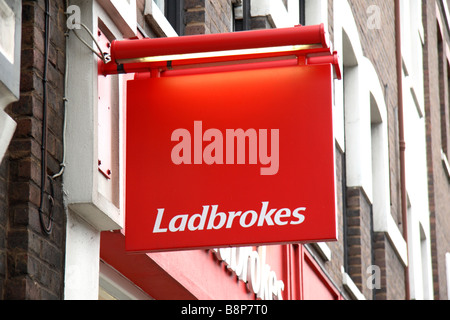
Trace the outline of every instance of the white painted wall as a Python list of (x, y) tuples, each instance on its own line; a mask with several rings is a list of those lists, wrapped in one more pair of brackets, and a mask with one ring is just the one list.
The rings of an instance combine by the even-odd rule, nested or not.
[[(117, 205), (121, 200), (112, 197), (112, 189), (117, 188), (123, 175), (108, 180), (98, 171), (98, 151), (99, 147), (98, 130), (99, 116), (98, 112), (97, 73), (97, 57), (75, 37), (72, 30), (69, 39), (69, 66), (67, 118), (66, 147), (66, 167), (64, 179), (64, 186), (67, 197), (67, 203), (69, 208), (81, 216), (99, 230), (107, 230), (120, 229), (123, 225), (123, 213)], [(72, 0), (70, 4), (79, 6), (81, 10), (81, 21), (96, 35), (100, 19), (118, 39), (122, 38), (120, 33), (104, 10), (94, 1), (87, 1)], [(81, 29), (76, 32), (95, 47), (87, 34)], [(114, 161), (118, 161), (119, 156), (118, 151), (112, 155)], [(118, 92), (115, 105), (120, 105), (120, 97)], [(111, 135), (117, 135), (117, 132), (112, 132)]]
[[(4, 112), (4, 108), (10, 103), (4, 103), (8, 101), (4, 98), (1, 105), (0, 103), (0, 163), (2, 162), (3, 158), (15, 131), (17, 124), (9, 115)], [(10, 91), (6, 89), (3, 91), (0, 83), (0, 96), (6, 97), (10, 95)]]
[(0, 70), (2, 71), (0, 75), (0, 164), (3, 159), (16, 128), (16, 123), (4, 110), (9, 104), (17, 100), (20, 94), (19, 90), (20, 84), (20, 64), (21, 42), (21, 11), (22, 5), (21, 1), (10, 1), (0, 0)]
[(306, 18), (306, 25), (317, 25), (323, 23), (325, 26), (325, 30), (328, 30), (328, 24), (329, 26), (328, 17), (328, 0), (310, 0), (305, 2)]
[(77, 214), (69, 210), (67, 215), (65, 277), (64, 300), (97, 300), (98, 298), (100, 237), (100, 232), (88, 224)]
[(273, 26), (277, 28), (281, 28), (292, 27), (299, 24), (299, 6), (298, 1), (294, 0), (288, 0), (288, 8), (286, 8), (281, 0), (251, 0), (251, 17), (262, 16), (267, 16), (271, 22)]
[[(66, 196), (67, 214), (65, 293), (65, 299), (98, 299), (99, 292), (100, 232), (104, 230), (113, 230), (122, 229), (124, 225), (123, 194), (123, 150), (120, 146), (122, 142), (123, 102), (122, 80), (120, 75), (112, 77), (112, 104), (111, 108), (115, 108), (114, 122), (111, 135), (119, 140), (119, 150), (113, 149), (113, 161), (118, 162), (119, 173), (108, 179), (98, 171), (98, 152), (99, 146), (98, 129), (99, 115), (98, 111), (97, 72), (97, 57), (71, 32), (69, 38), (69, 47), (68, 51), (69, 63), (66, 146), (66, 168), (64, 178), (64, 191)], [(112, 35), (114, 39), (121, 39), (136, 34), (136, 0), (124, 1), (111, 1), (107, 0), (95, 1), (70, 0), (70, 5), (77, 5), (80, 9), (81, 20), (96, 37), (99, 26), (103, 26), (105, 33)], [(80, 29), (77, 33), (93, 47), (96, 47), (84, 30)]]

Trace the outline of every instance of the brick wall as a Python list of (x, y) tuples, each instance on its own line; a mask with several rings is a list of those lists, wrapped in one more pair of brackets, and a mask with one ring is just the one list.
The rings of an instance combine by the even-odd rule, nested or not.
[(373, 238), (374, 258), (375, 264), (380, 268), (381, 274), (381, 288), (375, 291), (375, 299), (380, 300), (401, 300), (405, 299), (405, 278), (403, 266), (399, 260), (395, 251), (387, 238), (387, 235), (383, 233), (374, 233)]
[(7, 172), (8, 165), (8, 161), (3, 160), (0, 166), (0, 298), (3, 297), (3, 291), (4, 286), (3, 284), (5, 279), (6, 273), (6, 263), (7, 259), (6, 244), (6, 240), (7, 216), (7, 180), (8, 170)]
[[(347, 259), (347, 271), (357, 286), (368, 299), (405, 299), (404, 269), (387, 236), (383, 233), (372, 233), (371, 218), (371, 205), (361, 188), (354, 188), (343, 190), (343, 155), (340, 150), (336, 150), (338, 219), (338, 228), (341, 239), (337, 242), (328, 244), (332, 252), (332, 257), (331, 261), (320, 260), (320, 255), (317, 256), (322, 266), (345, 297), (346, 293), (343, 289), (341, 267), (345, 264), (343, 259)], [(391, 214), (401, 230), (401, 205), (399, 155), (397, 107), (397, 84), (396, 73), (391, 71), (396, 69), (395, 50), (394, 1), (372, 0), (370, 5), (376, 4), (381, 10), (382, 24), (380, 29), (368, 30), (367, 25), (368, 16), (366, 11), (369, 4), (364, 0), (349, 0), (351, 5), (359, 32), (363, 53), (373, 64), (379, 76), (387, 107), (389, 138), (390, 178), (391, 184)], [(231, 31), (231, 1), (191, 0), (185, 0), (186, 15), (185, 20), (186, 26), (185, 35), (225, 32)], [(381, 271), (381, 289), (374, 291), (370, 290), (365, 284), (368, 275), (366, 271), (368, 266), (373, 264), (379, 266)], [(251, 24), (251, 29), (265, 29), (271, 27), (269, 19), (265, 17), (252, 17)], [(329, 0), (329, 30), (333, 39), (333, 1)], [(343, 237), (344, 223), (344, 216), (345, 211), (347, 220), (347, 232)], [(343, 198), (346, 193), (345, 203)]]
[(372, 299), (372, 292), (366, 284), (367, 270), (369, 266), (373, 265), (372, 256), (372, 206), (369, 201), (362, 188), (347, 188), (346, 197), (347, 208), (346, 212), (347, 218), (347, 245), (348, 273), (359, 289), (368, 299)]
[[(317, 253), (322, 266), (340, 290), (342, 294), (346, 295), (342, 285), (341, 266), (345, 265), (344, 256), (347, 261), (347, 271), (355, 283), (368, 299), (405, 299), (405, 269), (385, 233), (371, 233), (371, 205), (361, 188), (343, 189), (343, 154), (336, 149), (338, 219), (339, 241), (328, 245), (333, 253), (331, 261), (323, 261)], [(365, 0), (349, 0), (359, 32), (363, 53), (372, 63), (379, 77), (387, 107), (388, 135), (390, 167), (391, 213), (394, 220), (402, 231), (399, 155), (397, 91), (395, 48), (394, 1), (374, 0), (369, 3)], [(433, 242), (433, 266), (436, 297), (446, 298), (444, 257), (449, 247), (450, 240), (445, 230), (450, 230), (450, 218), (445, 204), (450, 202), (450, 192), (448, 188), (448, 180), (443, 172), (440, 157), (440, 132), (434, 128), (439, 128), (441, 121), (439, 114), (439, 99), (436, 62), (437, 58), (433, 52), (436, 32), (435, 1), (424, 1), (424, 16), (428, 22), (424, 25), (430, 51), (426, 51), (425, 68), (430, 70), (426, 75), (426, 104), (430, 199), (430, 206)], [(185, 0), (185, 35), (227, 32), (232, 30), (231, 17), (232, 4), (230, 0), (213, 1), (209, 0)], [(381, 289), (374, 291), (370, 290), (365, 284), (368, 276), (366, 269), (374, 263), (381, 269)], [(382, 20), (380, 29), (367, 29), (368, 16), (367, 9), (369, 5), (376, 5), (380, 10)], [(263, 29), (271, 27), (269, 19), (265, 17), (252, 17), (251, 29)], [(333, 1), (329, 0), (329, 31), (333, 40)], [(342, 237), (345, 211), (347, 223), (347, 233)], [(144, 0), (138, 0), (138, 12), (143, 12)], [(138, 15), (138, 21), (145, 20)]]
[[(0, 196), (0, 281), (0, 299), (61, 299), (63, 294), (65, 226), (65, 215), (63, 206), (61, 181), (57, 180), (53, 183), (54, 199), (53, 213), (54, 217), (52, 233), (48, 235), (42, 232), (39, 216), (41, 177), (41, 146), (44, 86), (43, 82), (45, 42), (45, 1), (23, 1), (22, 25), (21, 84), (19, 101), (7, 107), (7, 111), (18, 125), (0, 172), (0, 188), (6, 197)], [(65, 49), (65, 38), (64, 34), (65, 20), (63, 1), (51, 0), (50, 5), (51, 17), (47, 91), (48, 101), (47, 175), (53, 175), (59, 171), (59, 165), (62, 161), (63, 97)], [(51, 192), (51, 184), (47, 183), (46, 187), (44, 211), (48, 213), (50, 207), (48, 197)]]
[[(233, 32), (233, 5), (231, 0), (185, 0), (185, 35), (206, 34)], [(250, 23), (250, 27), (252, 30), (261, 29), (268, 29), (272, 27), (267, 16), (261, 16), (259, 17), (252, 17)]]
[[(54, 224), (52, 233), (48, 236), (43, 233), (39, 221), (42, 118), (43, 112), (44, 24), (44, 0), (23, 0), (23, 9), (21, 93), (19, 101), (8, 107), (7, 111), (19, 125), (4, 160), (0, 167), (0, 299), (63, 299), (64, 265), (65, 218), (61, 180), (56, 180), (53, 186), (55, 191)], [(361, 190), (357, 188), (346, 190), (346, 210), (344, 206), (342, 179), (342, 154), (336, 149), (338, 217), (340, 241), (328, 244), (333, 254), (332, 261), (322, 261), (323, 267), (343, 294), (341, 267), (344, 263), (345, 250), (348, 256), (348, 273), (367, 298), (386, 299), (404, 299), (404, 269), (386, 235), (382, 233), (371, 234), (370, 204)], [(445, 175), (440, 158), (441, 141), (439, 127), (441, 122), (439, 102), (437, 57), (435, 53), (436, 35), (435, 1), (424, 1), (425, 55), (425, 82), (430, 203), (435, 298), (447, 299), (444, 256), (450, 249), (450, 237), (446, 231), (450, 229), (450, 216), (446, 204), (450, 202), (449, 180)], [(371, 60), (379, 76), (384, 92), (388, 117), (392, 215), (401, 228), (398, 127), (397, 110), (397, 88), (395, 70), (394, 2), (379, 0), (370, 1), (381, 9), (382, 29), (367, 30), (367, 0), (349, 0), (358, 27), (364, 55)], [(56, 173), (62, 160), (63, 85), (65, 50), (63, 1), (51, 0), (51, 32), (49, 58), (48, 107), (48, 175)], [(232, 0), (185, 0), (185, 35), (227, 32), (232, 31)], [(373, 263), (381, 268), (381, 289), (374, 293), (365, 286), (367, 266)], [(154, 35), (143, 17), (145, 0), (137, 0), (138, 22), (150, 36)], [(253, 17), (251, 23), (252, 29), (270, 28), (269, 18), (265, 17)], [(341, 233), (344, 227), (343, 217), (345, 210), (348, 218), (347, 251)], [(332, 1), (329, 0), (329, 17), (332, 22)], [(333, 35), (333, 26), (330, 22), (329, 30)], [(50, 184), (45, 191), (50, 192)]]
[[(403, 299), (405, 295), (404, 290), (404, 269), (386, 235), (382, 233), (372, 233), (371, 220), (371, 204), (361, 188), (350, 188), (346, 190), (346, 203), (341, 203), (342, 193), (339, 176), (342, 171), (342, 164), (336, 152), (338, 178), (337, 182), (338, 216), (346, 212), (347, 234), (346, 244), (342, 243), (341, 246), (347, 245), (346, 252), (348, 268), (347, 272), (363, 294), (369, 299)], [(371, 61), (380, 79), (380, 84), (384, 89), (385, 100), (387, 107), (389, 138), (390, 177), (391, 187), (391, 214), (401, 230), (401, 205), (400, 182), (399, 151), (397, 107), (397, 83), (395, 69), (396, 71), (395, 48), (394, 1), (375, 0), (369, 3), (364, 0), (349, 0), (358, 30), (364, 56)], [(366, 269), (373, 264), (380, 267), (382, 281), (380, 289), (373, 291), (367, 287), (366, 281), (369, 276)], [(367, 9), (369, 5), (375, 5), (379, 7), (382, 20), (380, 29), (367, 29), (368, 18)], [(329, 30), (332, 41), (334, 36), (333, 17), (333, 1), (329, 0), (328, 4)], [(339, 245), (329, 244), (332, 250)], [(330, 269), (329, 273), (334, 274)], [(337, 274), (335, 279), (339, 279)]]
[[(450, 180), (445, 172), (441, 158), (441, 149), (443, 149), (443, 142), (440, 128), (442, 123), (441, 114), (441, 99), (439, 75), (444, 70), (439, 70), (439, 57), (444, 58), (442, 65), (446, 66), (446, 59), (438, 51), (438, 20), (436, 14), (436, 1), (423, 1), (423, 16), (425, 35), (424, 58), (425, 115), (426, 119), (427, 151), (428, 177), (429, 203), (432, 245), (432, 259), (434, 299), (448, 299), (445, 257), (446, 252), (450, 252), (450, 236), (448, 230), (450, 230), (450, 213), (448, 204), (450, 203)], [(443, 42), (449, 44), (450, 40), (448, 32), (444, 32)], [(448, 82), (443, 88), (443, 96), (449, 96)], [(439, 14), (445, 30), (444, 14)], [(447, 133), (450, 128), (446, 127)]]
[[(352, 0), (350, 1), (356, 23), (360, 31), (359, 34), (364, 56), (368, 58), (372, 63), (380, 79), (381, 86), (384, 87), (384, 94), (387, 107), (389, 138), (389, 151), (390, 159), (394, 159), (390, 163), (391, 189), (391, 212), (394, 219), (401, 227), (401, 203), (400, 182), (399, 153), (397, 106), (397, 86), (396, 71), (395, 47), (396, 43), (395, 38), (395, 15), (394, 1), (384, 1), (382, 0), (372, 1), (368, 4), (366, 0)], [(380, 8), (380, 15), (382, 19), (380, 29), (368, 29), (367, 26), (368, 15), (366, 11), (369, 5), (376, 5)]]
[[(394, 1), (371, 0), (370, 4), (363, 0), (349, 0), (359, 32), (363, 53), (372, 63), (379, 77), (381, 86), (384, 87), (384, 95), (387, 108), (390, 168), (391, 196), (391, 214), (402, 231), (401, 205), (398, 128), (397, 105), (397, 88), (396, 71), (395, 46), (395, 14)], [(375, 250), (374, 264), (381, 268), (382, 278), (382, 288), (376, 291), (376, 299), (404, 299), (405, 295), (404, 287), (404, 268), (395, 252), (391, 246), (386, 235), (382, 234), (373, 234)], [(359, 240), (365, 242), (361, 250), (365, 251), (362, 255), (359, 268), (364, 269), (370, 259), (367, 251), (370, 247), (368, 232), (369, 228), (367, 221), (369, 218), (367, 205), (361, 212), (357, 218), (367, 222), (362, 225), (361, 236)], [(367, 29), (368, 14), (367, 9), (369, 5), (376, 5), (380, 9), (381, 29)], [(371, 294), (364, 289), (365, 294)]]
[(222, 0), (218, 1), (210, 0), (185, 0), (185, 35), (206, 34), (229, 32), (233, 31), (232, 14), (232, 5), (231, 0)]
[(327, 244), (332, 252), (332, 258), (329, 262), (321, 261), (323, 267), (333, 280), (333, 281), (338, 287), (346, 299), (349, 299), (349, 296), (346, 296), (346, 292), (342, 286), (342, 275), (341, 266), (345, 265), (345, 258), (346, 250), (344, 240), (342, 236), (344, 228), (344, 216), (345, 208), (344, 210), (345, 202), (343, 196), (344, 192), (345, 174), (342, 167), (345, 165), (345, 156), (339, 148), (335, 147), (336, 182), (337, 216), (338, 242), (331, 242)]

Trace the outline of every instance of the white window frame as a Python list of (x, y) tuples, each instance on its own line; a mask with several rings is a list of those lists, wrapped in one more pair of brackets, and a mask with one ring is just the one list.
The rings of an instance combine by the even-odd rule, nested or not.
[(130, 38), (134, 37), (137, 33), (136, 5), (136, 0), (96, 0), (104, 9), (112, 19), (117, 27), (121, 32), (125, 38)]
[(16, 23), (15, 15), (13, 11), (7, 4), (4, 0), (0, 0), (0, 26), (1, 24), (0, 33), (0, 53), (4, 55), (11, 64), (14, 64), (15, 56), (15, 21)]
[(4, 23), (3, 27), (7, 26), (6, 34), (0, 35), (3, 41), (0, 50), (0, 68), (3, 72), (0, 76), (0, 163), (1, 163), (15, 131), (16, 127), (16, 122), (3, 110), (12, 102), (17, 101), (20, 95), (20, 65), (21, 43), (21, 18), (22, 2), (18, 1), (6, 3), (5, 0), (0, 0), (0, 20), (0, 24)]
[[(288, 0), (288, 8), (285, 7), (282, 0), (251, 0), (251, 17), (263, 16), (267, 16), (272, 25), (276, 28), (292, 27), (299, 24), (299, 0)], [(318, 2), (318, 0), (313, 1)]]
[(159, 6), (154, 0), (145, 0), (144, 15), (148, 20), (149, 24), (153, 27), (155, 32), (160, 36), (165, 37), (175, 37), (179, 36), (175, 30), (167, 19), (164, 13)]
[(328, 30), (328, 0), (305, 0), (305, 25), (315, 25), (319, 24), (324, 23), (325, 26), (325, 30)]
[(422, 47), (424, 43), (424, 29), (421, 17), (422, 17), (422, 0), (401, 0), (401, 19), (402, 23), (401, 27), (402, 33), (402, 52), (403, 70), (405, 78), (404, 81), (405, 85), (410, 88), (410, 93), (413, 97), (416, 108), (422, 118), (424, 115), (424, 103), (423, 80), (423, 54), (423, 50), (417, 50), (417, 47)]

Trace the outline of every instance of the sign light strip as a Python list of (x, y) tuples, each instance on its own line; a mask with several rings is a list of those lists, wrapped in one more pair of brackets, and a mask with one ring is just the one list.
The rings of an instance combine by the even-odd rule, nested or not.
[(117, 63), (121, 64), (132, 63), (137, 63), (160, 62), (166, 61), (185, 60), (189, 60), (205, 58), (210, 58), (232, 56), (254, 55), (261, 54), (283, 52), (288, 52), (312, 49), (321, 48), (321, 44), (313, 44), (311, 45), (298, 45), (284, 46), (274, 47), (258, 48), (235, 50), (219, 51), (196, 53), (177, 54), (171, 55), (155, 56), (138, 58), (130, 59), (125, 59), (117, 60)]
[[(288, 28), (235, 32), (215, 34), (162, 38), (128, 39), (112, 41), (110, 51), (111, 63), (100, 63), (99, 72), (105, 76), (122, 73), (146, 73), (152, 70), (166, 71), (175, 68), (185, 68), (189, 65), (207, 65), (229, 62), (243, 63), (263, 59), (271, 59), (292, 54), (303, 60), (318, 61), (323, 58), (309, 59), (313, 56), (335, 56), (330, 50), (330, 42), (324, 24), (312, 26), (299, 26)], [(332, 62), (336, 69), (340, 66)]]

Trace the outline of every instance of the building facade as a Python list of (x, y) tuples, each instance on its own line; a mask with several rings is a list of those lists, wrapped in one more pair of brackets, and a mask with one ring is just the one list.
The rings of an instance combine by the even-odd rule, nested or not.
[[(0, 161), (0, 299), (271, 299), (354, 299), (361, 300), (448, 299), (450, 284), (450, 167), (449, 50), (450, 10), (447, 0), (313, 0), (127, 0), (20, 1), (0, 0)], [(99, 75), (99, 60), (106, 59), (113, 39), (171, 37), (322, 24), (329, 33), (333, 49), (339, 53), (342, 78), (333, 80), (333, 103), (338, 241), (333, 242), (138, 254), (129, 255), (125, 249), (124, 214), (124, 131), (126, 104), (126, 84), (135, 74)]]
[(423, 14), (425, 40), (427, 44), (424, 50), (424, 77), (427, 144), (428, 180), (431, 236), (432, 234), (433, 280), (434, 295), (435, 299), (449, 299), (448, 287), (449, 271), (449, 241), (447, 232), (443, 230), (449, 226), (449, 210), (446, 204), (450, 203), (448, 150), (449, 132), (449, 117), (448, 96), (449, 92), (448, 71), (449, 16), (448, 1), (426, 3)]

